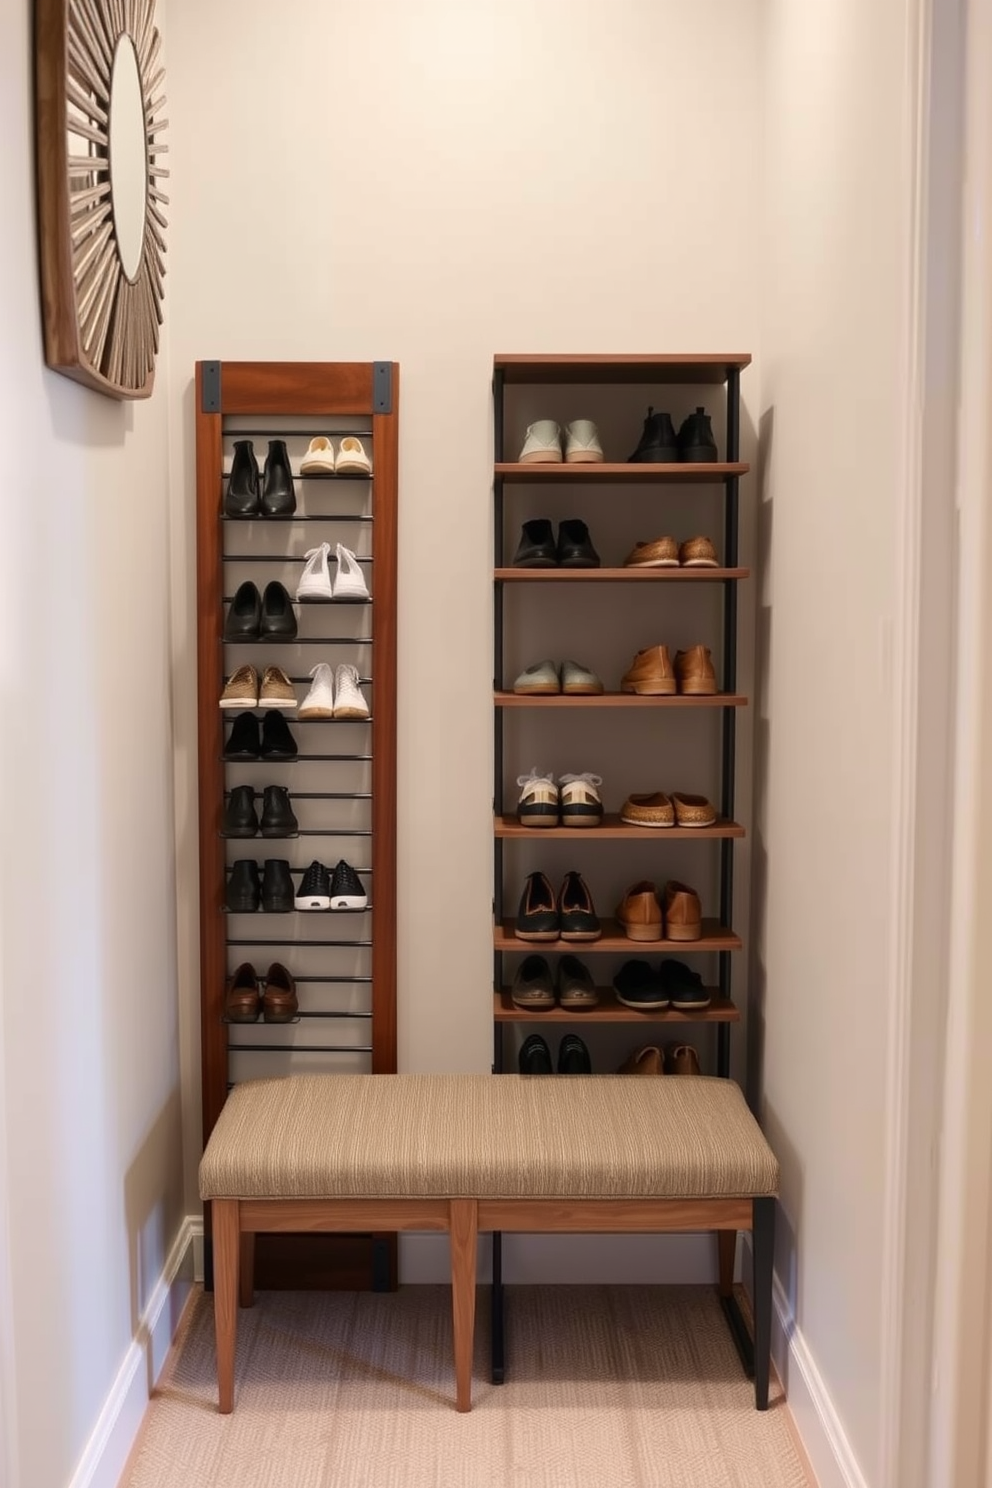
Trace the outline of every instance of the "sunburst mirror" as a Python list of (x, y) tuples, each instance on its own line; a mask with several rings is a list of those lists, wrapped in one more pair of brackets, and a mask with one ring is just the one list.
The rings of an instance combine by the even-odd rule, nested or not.
[(164, 74), (153, 0), (36, 0), (37, 156), (43, 311), (47, 365), (108, 395), (120, 398), (143, 398), (152, 392), (162, 315), (167, 194), (161, 189), (168, 173), (163, 164)]

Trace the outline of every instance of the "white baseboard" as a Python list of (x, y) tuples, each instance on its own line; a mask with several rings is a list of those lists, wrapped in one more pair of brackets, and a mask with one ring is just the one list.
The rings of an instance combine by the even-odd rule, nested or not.
[(191, 1252), (197, 1227), (202, 1238), (202, 1220), (186, 1216), (139, 1323), (138, 1331), (129, 1348), (71, 1481), (70, 1488), (117, 1488), (143, 1419), (153, 1387), (161, 1371), (193, 1283)]
[[(786, 1393), (789, 1409), (820, 1488), (869, 1488), (828, 1390), (795, 1318), (786, 1293), (776, 1274), (773, 1279), (772, 1358)], [(745, 1280), (751, 1293), (752, 1250), (749, 1234), (742, 1237)]]
[[(716, 1247), (713, 1235), (537, 1235), (505, 1234), (503, 1240), (503, 1281), (508, 1284), (703, 1284), (717, 1281)], [(450, 1257), (447, 1236), (415, 1232), (400, 1234), (399, 1277), (401, 1285), (450, 1283)], [(490, 1279), (491, 1252), (489, 1236), (482, 1236), (479, 1245), (478, 1276), (481, 1285)]]

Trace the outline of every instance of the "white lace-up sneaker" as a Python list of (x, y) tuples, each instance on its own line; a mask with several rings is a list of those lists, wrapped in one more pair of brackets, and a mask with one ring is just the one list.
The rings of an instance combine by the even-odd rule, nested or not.
[(536, 767), (528, 774), (518, 777), (517, 783), (521, 790), (516, 813), (520, 824), (528, 828), (555, 827), (559, 823), (559, 791), (552, 772), (542, 775)]
[(372, 471), (372, 463), (360, 439), (354, 436), (346, 436), (340, 441), (336, 464), (337, 475), (370, 475)]
[(354, 553), (339, 543), (336, 547), (337, 571), (333, 585), (333, 596), (335, 600), (369, 599), (369, 593), (364, 576)]
[(337, 666), (334, 681), (335, 700), (333, 714), (335, 718), (363, 719), (369, 717), (369, 708), (360, 689), (360, 673), (354, 665), (342, 663)]
[(596, 426), (592, 421), (583, 419), (574, 421), (567, 426), (565, 433), (565, 462), (570, 463), (598, 463), (603, 462), (604, 457)]
[(602, 776), (586, 772), (581, 774), (569, 774), (559, 777), (561, 808), (561, 822), (564, 827), (579, 828), (595, 827), (601, 824), (603, 816), (603, 807), (598, 788), (602, 783)]
[(332, 599), (333, 593), (328, 564), (331, 545), (325, 541), (318, 546), (307, 551), (305, 557), (307, 561), (297, 587), (296, 596), (297, 600), (303, 602), (313, 602), (328, 601)]
[(298, 709), (298, 717), (302, 719), (331, 719), (334, 715), (333, 671), (329, 663), (319, 663), (311, 669), (309, 674), (312, 679), (311, 686), (303, 702)]
[(519, 456), (519, 463), (558, 463), (562, 461), (562, 432), (559, 425), (553, 420), (540, 420), (529, 426), (526, 431), (525, 441)]
[(307, 451), (301, 460), (300, 471), (302, 475), (329, 475), (335, 472), (335, 459), (333, 446), (327, 436), (315, 436), (310, 442)]

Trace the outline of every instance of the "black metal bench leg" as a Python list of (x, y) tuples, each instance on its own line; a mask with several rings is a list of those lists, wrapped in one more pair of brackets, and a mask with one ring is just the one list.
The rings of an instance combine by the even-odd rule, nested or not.
[(491, 1339), (491, 1379), (493, 1384), (500, 1385), (504, 1382), (505, 1375), (504, 1364), (504, 1302), (502, 1276), (502, 1232), (493, 1232), (492, 1237)]
[(775, 1201), (772, 1197), (753, 1198), (753, 1282), (754, 1304), (754, 1369), (756, 1409), (763, 1411), (768, 1408), (770, 1363)]

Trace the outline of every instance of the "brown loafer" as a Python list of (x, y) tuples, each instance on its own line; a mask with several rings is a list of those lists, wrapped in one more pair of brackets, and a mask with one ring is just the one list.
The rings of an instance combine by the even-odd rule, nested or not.
[(686, 567), (719, 567), (715, 549), (711, 540), (705, 536), (697, 536), (683, 542), (680, 546), (678, 552), (679, 565)]
[(702, 938), (702, 919), (699, 895), (690, 887), (677, 881), (669, 881), (663, 886), (665, 937), (673, 941), (694, 941)]
[(667, 646), (659, 645), (641, 651), (636, 654), (630, 667), (621, 679), (621, 692), (647, 696), (675, 694), (678, 690), (676, 677)]
[(280, 963), (272, 963), (268, 969), (262, 1003), (264, 1021), (268, 1023), (284, 1023), (292, 1021), (298, 1010), (298, 1001), (294, 979), (286, 967)]
[(673, 1042), (665, 1044), (664, 1057), (665, 1072), (672, 1075), (689, 1076), (699, 1076), (701, 1072), (700, 1062), (697, 1052), (693, 1045)]
[(628, 1058), (618, 1067), (618, 1074), (649, 1075), (661, 1075), (664, 1071), (664, 1060), (661, 1050), (656, 1046), (649, 1045), (634, 1050)]
[(228, 981), (225, 993), (224, 1008), (224, 1015), (227, 1021), (234, 1023), (255, 1022), (261, 1007), (259, 983), (253, 967), (250, 963), (241, 963)]
[(683, 651), (677, 652), (674, 664), (674, 674), (677, 680), (679, 693), (686, 695), (713, 695), (717, 692), (715, 672), (709, 648), (698, 645)]
[(621, 807), (620, 816), (621, 821), (627, 824), (646, 827), (663, 828), (675, 826), (676, 815), (672, 799), (663, 792), (642, 794), (632, 794), (628, 796)]
[(716, 820), (716, 811), (707, 798), (698, 795), (676, 792), (671, 797), (676, 822), (679, 827), (688, 828), (710, 827)]
[(655, 885), (649, 881), (640, 880), (627, 890), (616, 912), (620, 927), (627, 938), (637, 941), (657, 941), (663, 938), (663, 913)]
[(624, 566), (639, 567), (678, 567), (680, 562), (679, 547), (674, 537), (665, 536), (648, 542), (637, 542), (624, 561)]

